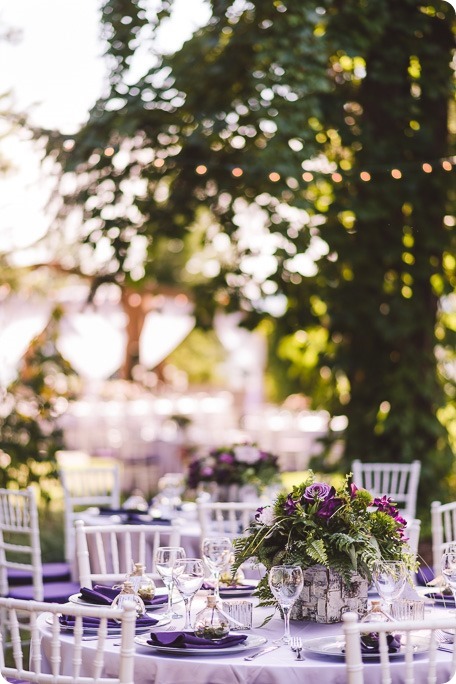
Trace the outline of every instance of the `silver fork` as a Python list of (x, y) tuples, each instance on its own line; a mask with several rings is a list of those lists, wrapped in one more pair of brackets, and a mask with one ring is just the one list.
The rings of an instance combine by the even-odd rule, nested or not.
[(304, 659), (301, 654), (302, 648), (303, 647), (302, 642), (302, 638), (300, 637), (291, 637), (290, 643), (290, 647), (293, 652), (297, 653), (296, 658), (296, 660), (304, 660)]

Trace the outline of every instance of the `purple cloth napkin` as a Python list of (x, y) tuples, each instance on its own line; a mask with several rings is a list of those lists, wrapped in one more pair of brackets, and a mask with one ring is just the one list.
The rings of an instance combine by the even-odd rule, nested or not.
[(212, 640), (205, 638), (196, 636), (191, 632), (151, 632), (148, 643), (155, 646), (161, 646), (179, 648), (187, 648), (207, 650), (213, 648), (228, 648), (242, 643), (247, 639), (247, 635), (242, 634), (230, 635), (217, 640)]
[(454, 598), (452, 594), (440, 593), (427, 593), (426, 596), (434, 600), (436, 600), (445, 604), (449, 606), (454, 607), (455, 603)]
[[(239, 584), (225, 585), (227, 584), (220, 584), (219, 589), (220, 594), (225, 592), (229, 592), (235, 590), (249, 590), (251, 591), (257, 588), (257, 585)], [(203, 582), (201, 589), (206, 590), (214, 590), (214, 583), (208, 582)]]
[[(157, 624), (158, 620), (148, 616), (141, 616), (136, 619), (136, 629), (141, 628), (153, 627)], [(98, 629), (100, 622), (100, 618), (92, 617), (84, 616), (82, 622), (84, 629)], [(75, 623), (75, 617), (71, 616), (61, 615), (59, 618), (60, 625), (65, 629), (74, 629)], [(120, 630), (120, 624), (115, 620), (108, 619), (108, 628), (112, 629), (113, 628)]]
[[(113, 589), (112, 587), (96, 584), (92, 589), (85, 587), (80, 587), (80, 598), (85, 601), (99, 605), (110, 605), (114, 599), (119, 593), (121, 589)], [(158, 606), (166, 603), (168, 599), (166, 594), (163, 596), (155, 596), (153, 599), (144, 601), (146, 606)]]
[[(374, 632), (361, 637), (361, 652), (364, 654), (375, 653), (379, 653), (379, 635)], [(395, 653), (399, 651), (401, 647), (401, 639), (400, 635), (387, 634), (388, 653)]]

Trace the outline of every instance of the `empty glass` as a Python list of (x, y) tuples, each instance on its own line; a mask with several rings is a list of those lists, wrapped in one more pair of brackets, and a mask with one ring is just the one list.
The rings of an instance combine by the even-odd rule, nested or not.
[(218, 600), (220, 598), (219, 591), (220, 576), (222, 571), (225, 566), (229, 565), (232, 553), (232, 542), (230, 538), (226, 537), (207, 537), (203, 539), (202, 548), (203, 558), (215, 579), (214, 594)]
[(407, 569), (404, 563), (400, 561), (379, 561), (376, 565), (373, 572), (373, 578), (376, 589), (379, 595), (386, 605), (387, 611), (390, 612), (392, 602), (400, 596), (405, 586), (408, 574)]
[(156, 570), (160, 576), (168, 591), (168, 605), (166, 615), (172, 619), (181, 617), (181, 615), (173, 611), (173, 598), (174, 582), (172, 573), (174, 565), (177, 560), (185, 558), (186, 555), (184, 547), (158, 547), (155, 554), (155, 566)]
[(453, 545), (449, 551), (443, 554), (441, 562), (442, 574), (446, 581), (448, 586), (451, 590), (456, 606), (456, 549)]
[(204, 567), (202, 559), (192, 558), (177, 559), (174, 564), (172, 572), (173, 578), (175, 585), (182, 597), (184, 601), (186, 612), (184, 630), (192, 630), (191, 617), (191, 604), (194, 596), (201, 587), (204, 577)]
[(303, 575), (302, 570), (299, 566), (289, 565), (280, 565), (271, 567), (268, 578), (270, 589), (281, 608), (283, 613), (285, 625), (282, 640), (285, 644), (290, 644), (290, 629), (289, 622), (291, 609), (294, 603), (301, 593), (303, 586)]

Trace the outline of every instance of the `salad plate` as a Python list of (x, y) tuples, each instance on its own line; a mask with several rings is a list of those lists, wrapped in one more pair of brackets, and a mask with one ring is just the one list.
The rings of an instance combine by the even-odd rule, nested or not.
[[(336, 635), (311, 639), (303, 642), (303, 649), (307, 654), (330, 659), (345, 660), (345, 639), (343, 635)], [(424, 636), (411, 634), (413, 646), (413, 655), (426, 654), (429, 649), (429, 639)], [(404, 643), (397, 651), (389, 653), (389, 660), (404, 659), (406, 650)], [(380, 657), (379, 653), (362, 653), (362, 657), (363, 661), (379, 661)]]
[[(92, 607), (96, 605), (106, 605), (104, 604), (98, 604), (94, 602), (84, 601), (79, 593), (76, 593), (69, 596), (68, 601), (79, 605), (90, 606)], [(166, 607), (166, 603), (160, 603), (156, 605), (145, 603), (147, 612), (158, 610)], [(167, 589), (164, 587), (158, 587), (155, 592), (155, 596), (159, 597), (163, 596), (167, 596)]]
[(229, 655), (235, 652), (242, 652), (262, 646), (267, 642), (267, 638), (257, 635), (249, 635), (244, 642), (229, 647), (219, 648), (212, 646), (209, 648), (190, 648), (166, 646), (161, 646), (148, 643), (149, 638), (147, 634), (142, 634), (135, 637), (135, 643), (140, 646), (161, 653), (176, 655), (191, 656)]

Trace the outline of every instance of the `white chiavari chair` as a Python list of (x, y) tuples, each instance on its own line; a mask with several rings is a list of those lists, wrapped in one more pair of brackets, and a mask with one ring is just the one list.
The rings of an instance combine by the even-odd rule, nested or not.
[(381, 497), (385, 495), (392, 498), (396, 503), (403, 517), (408, 520), (414, 519), (416, 515), (416, 507), (418, 488), (421, 469), (421, 462), (416, 460), (411, 463), (376, 463), (362, 462), (358, 459), (352, 462), (351, 469), (354, 483), (358, 486), (366, 489), (376, 496)]
[[(401, 647), (403, 654), (400, 664), (401, 669), (398, 677), (398, 661), (389, 658), (387, 639), (387, 634), (392, 632), (392, 622), (360, 622), (356, 613), (348, 612), (343, 615), (342, 624), (345, 642), (346, 684), (369, 684), (372, 680), (372, 672), (369, 668), (369, 664), (363, 661), (360, 635), (375, 632), (379, 634), (379, 643), (380, 679), (374, 680), (380, 684), (390, 684), (394, 682), (420, 682), (428, 684), (455, 684), (456, 680), (453, 676), (456, 671), (456, 649), (452, 651), (451, 662), (443, 663), (437, 660), (437, 649), (442, 640), (440, 636), (442, 630), (454, 630), (456, 626), (456, 614), (446, 613), (427, 617), (423, 620), (404, 620), (393, 624), (393, 631), (401, 634)], [(413, 636), (421, 633), (425, 643), (426, 658), (423, 669), (423, 659), (413, 657), (417, 647)], [(416, 668), (420, 668), (419, 675)]]
[(197, 501), (197, 511), (199, 523), (201, 527), (201, 538), (218, 535), (235, 538), (243, 535), (250, 523), (254, 518), (259, 506), (261, 506), (260, 502), (203, 502)]
[(172, 525), (155, 524), (86, 526), (82, 520), (77, 520), (75, 524), (76, 536), (76, 554), (80, 585), (91, 589), (94, 583), (112, 584), (122, 581), (132, 569), (133, 563), (140, 562), (145, 566), (147, 573), (155, 579), (161, 578), (155, 570), (154, 562), (155, 552), (159, 546), (180, 546), (181, 535), (180, 529)]
[[(19, 684), (29, 682), (40, 684), (68, 684), (73, 681), (82, 684), (134, 684), (134, 644), (136, 615), (134, 605), (127, 604), (121, 609), (114, 609), (109, 606), (83, 606), (72, 603), (66, 605), (0, 598), (0, 612), (7, 614), (8, 625), (11, 647), (11, 654), (6, 665), (3, 646), (0, 650), (0, 681), (13, 680)], [(119, 621), (120, 633), (117, 638), (120, 643), (119, 657), (114, 672), (112, 667), (108, 667), (107, 659), (105, 655), (108, 632), (108, 619)], [(42, 659), (40, 651), (40, 633), (37, 618), (45, 613), (52, 633), (49, 659), (51, 672), (42, 672)], [(83, 618), (97, 619), (96, 637), (93, 642), (93, 658), (82, 657), (82, 642), (84, 634)], [(59, 616), (74, 619), (74, 627), (71, 632), (73, 638), (71, 659), (63, 656)], [(30, 647), (30, 659), (24, 648), (22, 633), (22, 624), (26, 617), (31, 632)]]
[(38, 510), (34, 491), (32, 487), (22, 490), (0, 489), (0, 595), (23, 599), (31, 599), (42, 601), (64, 602), (77, 586), (69, 580), (64, 578), (69, 576), (68, 564), (62, 563), (42, 563)]
[(109, 507), (115, 509), (120, 508), (120, 473), (118, 465), (112, 466), (87, 466), (79, 468), (60, 468), (59, 474), (64, 496), (65, 532), (65, 557), (68, 562), (73, 562), (75, 549), (74, 524), (80, 511), (93, 506), (100, 507)]
[(432, 546), (433, 568), (435, 576), (438, 577), (441, 573), (441, 559), (443, 554), (451, 544), (456, 544), (456, 501), (443, 504), (437, 500), (431, 503), (431, 526)]

